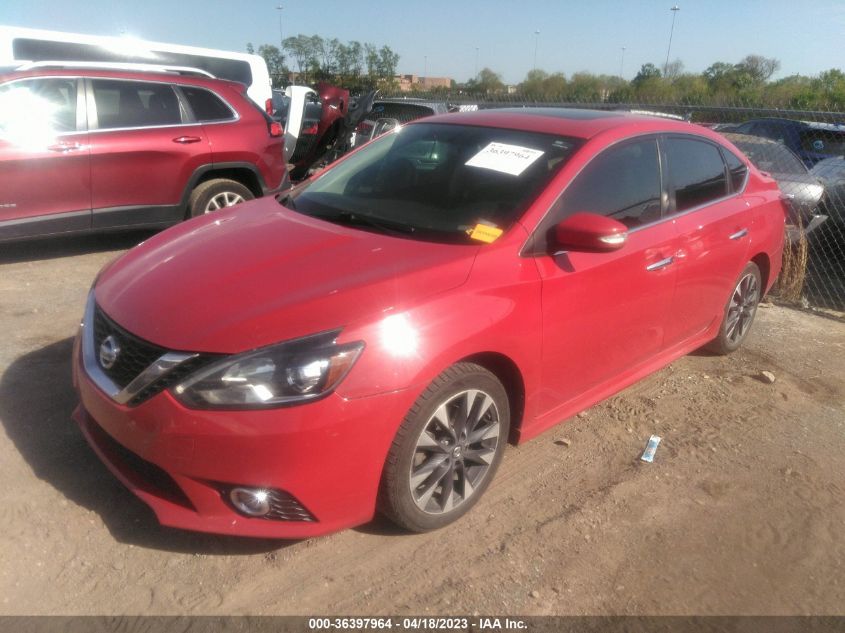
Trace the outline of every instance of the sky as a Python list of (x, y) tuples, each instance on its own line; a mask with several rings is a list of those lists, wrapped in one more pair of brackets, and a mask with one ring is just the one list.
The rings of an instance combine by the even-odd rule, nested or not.
[[(569, 75), (584, 70), (599, 74), (621, 74), (630, 80), (644, 62), (664, 66), (672, 21), (671, 2), (660, 0), (426, 0), (422, 2), (359, 2), (332, 0), (132, 0), (0, 0), (0, 24), (100, 35), (126, 34), (154, 41), (244, 51), (247, 42), (278, 44), (281, 32), (284, 37), (301, 33), (390, 46), (400, 57), (398, 72), (432, 76), (447, 76), (463, 82), (485, 66), (500, 74), (506, 83), (519, 83), (536, 64), (537, 69)], [(845, 0), (709, 0), (679, 1), (670, 54), (671, 60), (680, 59), (688, 72), (700, 72), (716, 61), (735, 63), (751, 53), (778, 58), (782, 64), (776, 78), (796, 74), (813, 75), (834, 67), (845, 68)]]

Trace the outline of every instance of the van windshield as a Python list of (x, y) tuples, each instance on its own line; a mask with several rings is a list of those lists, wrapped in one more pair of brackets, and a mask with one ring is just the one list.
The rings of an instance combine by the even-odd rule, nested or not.
[(420, 123), (398, 128), (374, 141), (281, 201), (298, 212), (338, 223), (353, 224), (363, 229), (386, 232), (410, 238), (455, 243), (477, 243), (479, 226), (487, 227), (485, 235), (500, 235), (517, 220), (580, 146), (581, 140), (560, 136), (506, 129), (447, 124)]

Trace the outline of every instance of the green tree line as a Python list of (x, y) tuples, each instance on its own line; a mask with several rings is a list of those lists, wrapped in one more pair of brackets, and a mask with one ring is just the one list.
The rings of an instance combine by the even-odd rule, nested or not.
[(700, 74), (685, 72), (683, 63), (678, 59), (661, 69), (651, 63), (643, 65), (635, 77), (629, 81), (617, 76), (579, 72), (567, 77), (562, 73), (548, 73), (540, 69), (529, 71), (522, 82), (509, 90), (499, 74), (488, 68), (481, 70), (477, 76), (456, 88), (466, 93), (488, 96), (508, 94), (508, 100), (599, 103), (653, 103), (695, 105), (763, 106), (776, 108), (814, 110), (845, 110), (845, 73), (838, 69), (827, 70), (814, 77), (795, 75), (772, 81), (771, 77), (781, 68), (779, 60), (758, 55), (749, 55), (737, 63), (715, 62)]
[(274, 87), (282, 87), (288, 84), (292, 72), (298, 74), (297, 83), (306, 84), (322, 81), (328, 81), (350, 89), (367, 89), (378, 87), (389, 89), (395, 85), (395, 78), (399, 55), (386, 45), (379, 47), (370, 43), (354, 41), (342, 42), (336, 38), (324, 38), (318, 35), (307, 36), (300, 34), (283, 40), (281, 49), (275, 45), (263, 44), (256, 49), (251, 42), (246, 45), (247, 52), (260, 54), (266, 61)]

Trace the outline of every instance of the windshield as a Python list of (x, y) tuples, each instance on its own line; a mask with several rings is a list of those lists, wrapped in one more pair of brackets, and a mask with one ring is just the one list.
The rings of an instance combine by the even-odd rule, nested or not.
[[(413, 124), (381, 137), (282, 201), (296, 211), (328, 220), (417, 239), (457, 243), (490, 242), (513, 224), (572, 155), (581, 142), (575, 139), (515, 130), (444, 124)], [(489, 227), (480, 232), (478, 226)]]

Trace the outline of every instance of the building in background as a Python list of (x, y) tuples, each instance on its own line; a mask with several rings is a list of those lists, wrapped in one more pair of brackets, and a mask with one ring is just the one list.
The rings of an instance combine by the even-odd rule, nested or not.
[(404, 92), (417, 91), (428, 91), (445, 88), (450, 90), (452, 83), (452, 79), (448, 77), (423, 77), (413, 74), (403, 74), (401, 75), (396, 75), (396, 80), (398, 84), (400, 91)]

